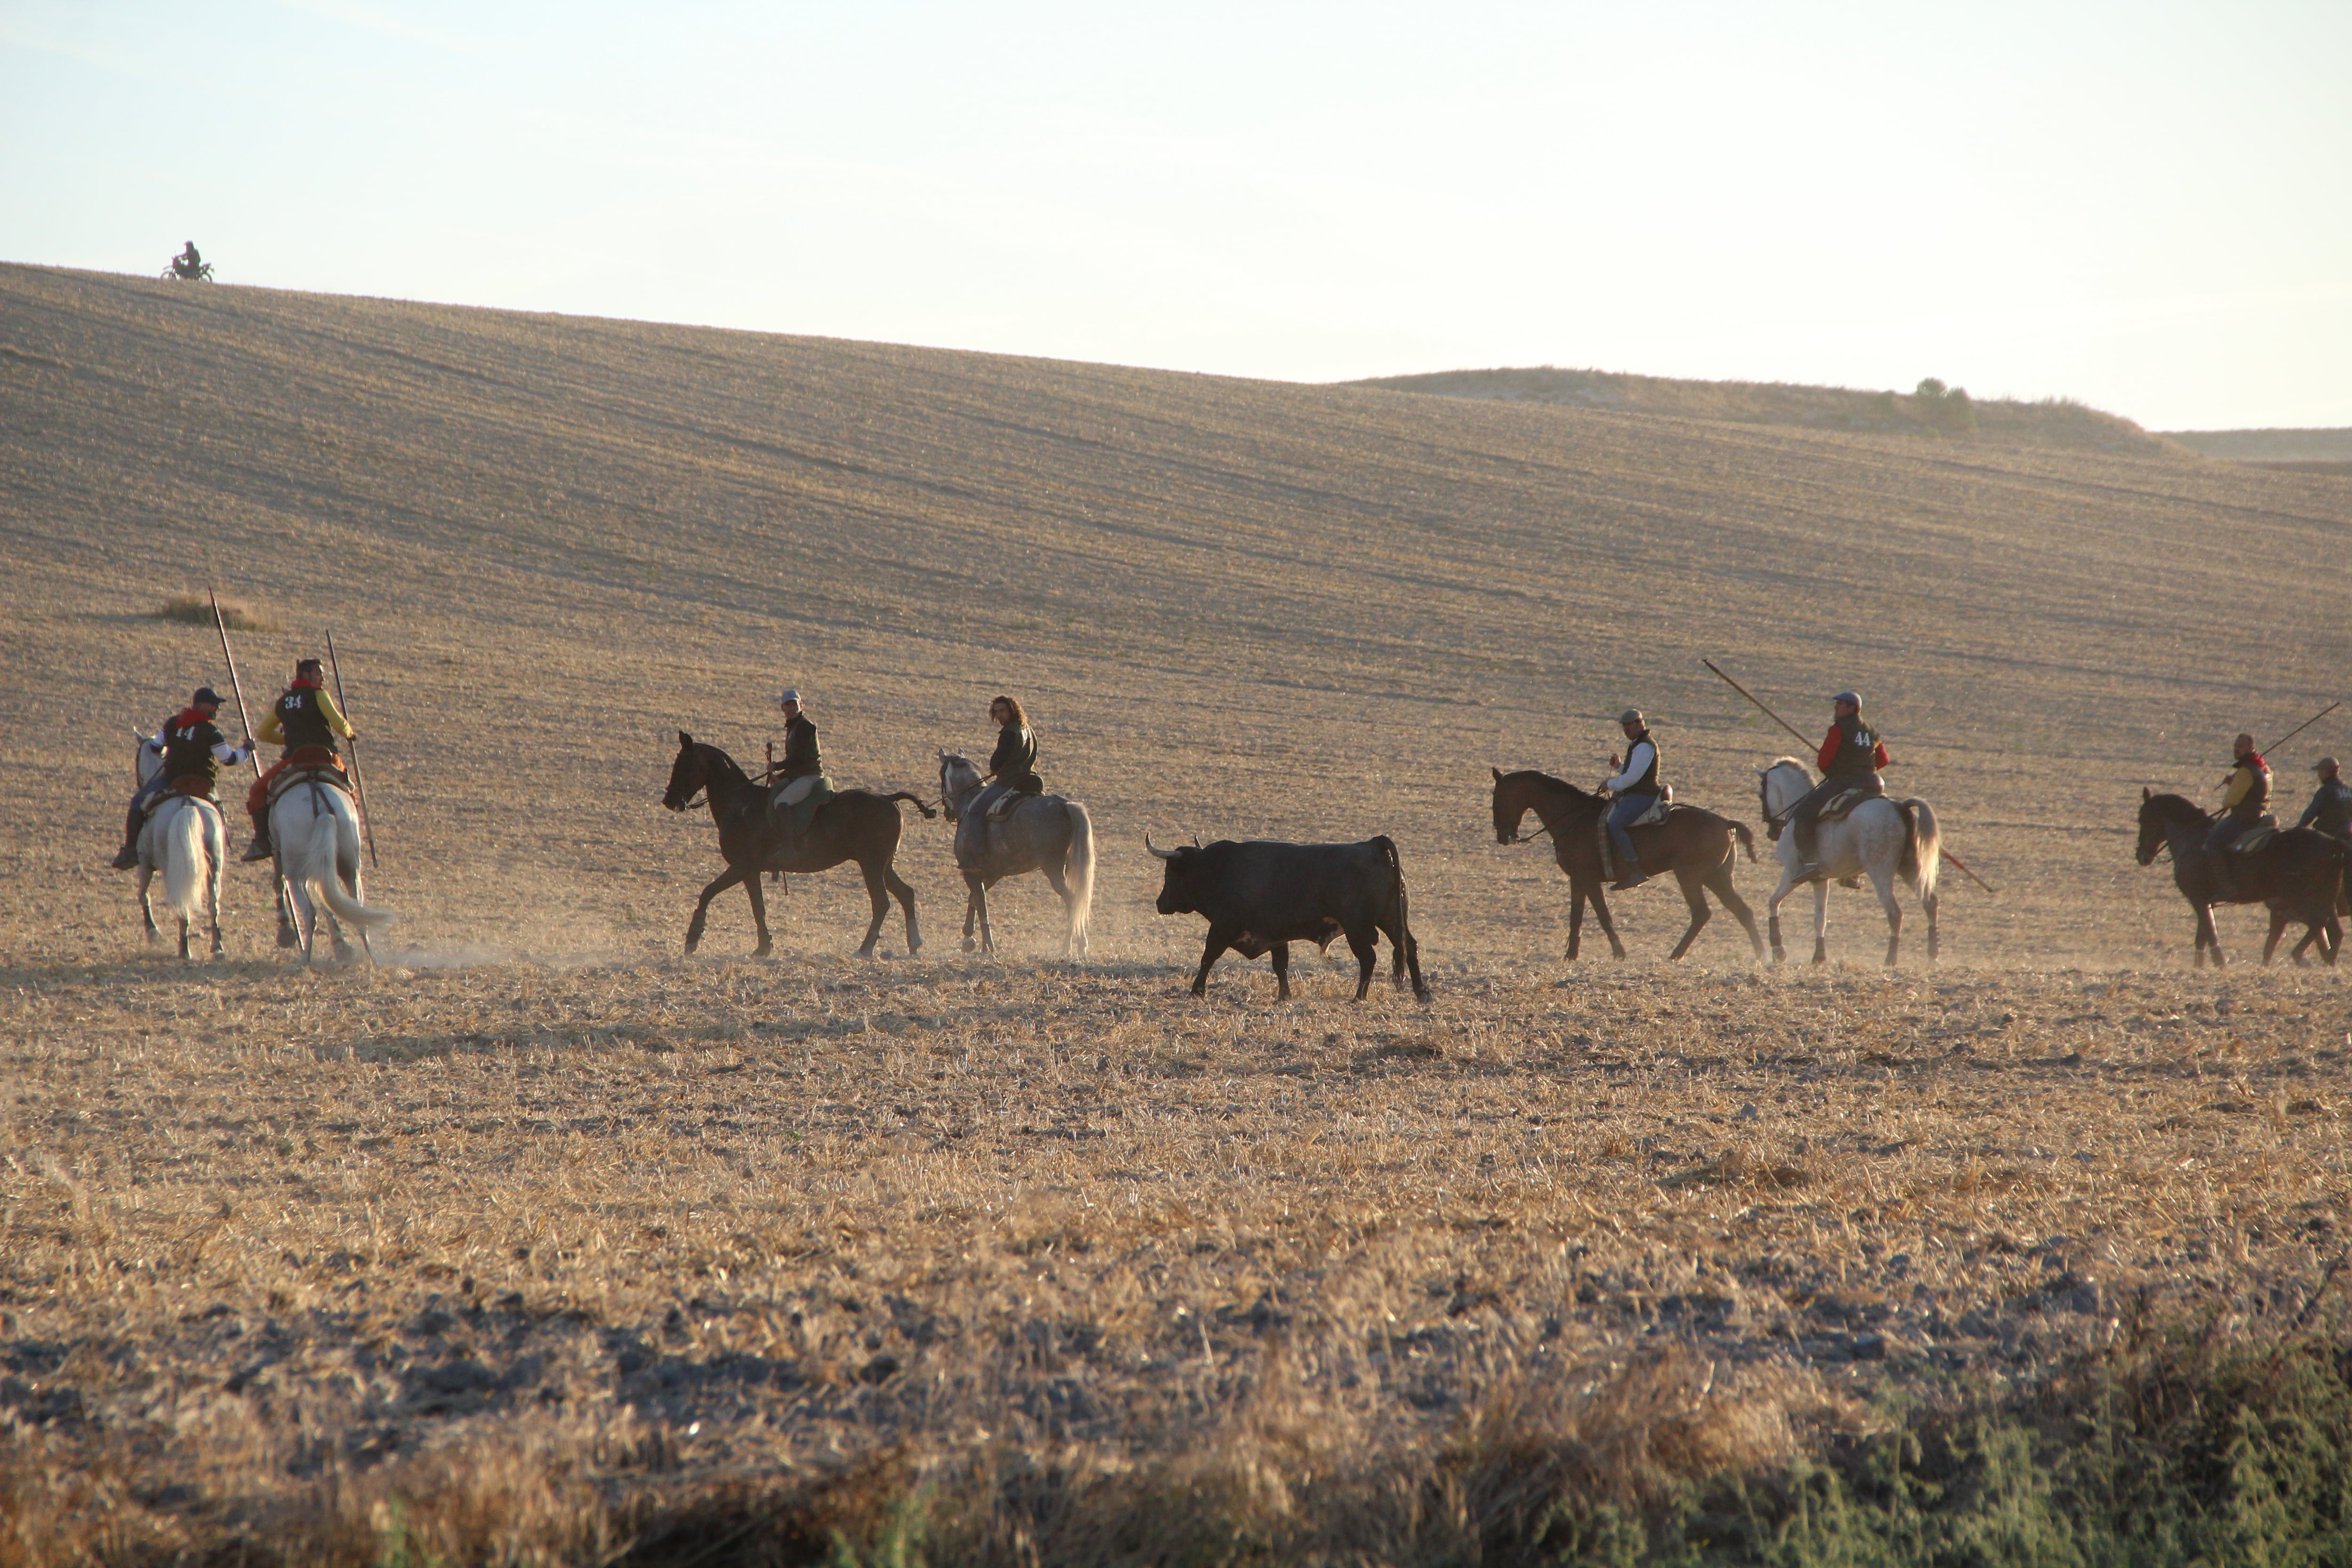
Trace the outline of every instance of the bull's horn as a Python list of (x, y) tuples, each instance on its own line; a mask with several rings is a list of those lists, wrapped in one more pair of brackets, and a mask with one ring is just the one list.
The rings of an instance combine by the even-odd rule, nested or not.
[(1147, 849), (1156, 857), (1165, 860), (1173, 860), (1178, 851), (1159, 849), (1151, 844), (1147, 832), (1145, 838)]

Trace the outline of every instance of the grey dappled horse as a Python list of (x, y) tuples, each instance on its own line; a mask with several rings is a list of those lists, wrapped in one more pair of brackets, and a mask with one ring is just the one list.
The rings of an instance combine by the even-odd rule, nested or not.
[[(986, 824), (987, 850), (970, 865), (959, 852), (959, 866), (968, 889), (963, 950), (994, 952), (987, 903), (987, 888), (1006, 878), (1040, 870), (1064, 903), (1066, 916), (1064, 957), (1079, 960), (1087, 953), (1096, 849), (1090, 818), (1084, 805), (1055, 795), (1027, 796), (1001, 818)], [(958, 826), (959, 850), (969, 829), (963, 826), (965, 813), (984, 787), (981, 770), (968, 757), (940, 750), (941, 801), (948, 821)]]
[[(1823, 874), (1813, 877), (1816, 939), (1813, 963), (1826, 962), (1827, 880), (1868, 876), (1890, 927), (1885, 963), (1897, 963), (1903, 912), (1892, 890), (1898, 878), (1917, 891), (1928, 925), (1928, 957), (1932, 963), (1939, 952), (1937, 882), (1940, 864), (1940, 840), (1935, 815), (1925, 800), (1880, 796), (1864, 801), (1837, 821), (1818, 824), (1815, 847)], [(1793, 832), (1782, 832), (1796, 802), (1813, 786), (1813, 777), (1799, 760), (1783, 756), (1759, 771), (1762, 813), (1782, 869), (1781, 880), (1768, 901), (1769, 936), (1774, 962), (1785, 961), (1779, 915), (1780, 902), (1803, 881)]]
[[(226, 828), (217, 805), (201, 796), (167, 793), (154, 803), (137, 837), (137, 889), (146, 939), (151, 944), (161, 939), (150, 896), (152, 879), (158, 869), (163, 872), (165, 906), (179, 921), (179, 957), (189, 960), (193, 925), (200, 911), (208, 917), (211, 957), (218, 959), (225, 952), (219, 921), (219, 902), (226, 857)], [(138, 768), (141, 784), (145, 784), (163, 765), (160, 742), (142, 734)]]
[(290, 898), (295, 931), (307, 963), (313, 962), (319, 921), (324, 915), (339, 962), (352, 956), (337, 920), (353, 924), (373, 962), (368, 931), (394, 921), (394, 911), (362, 902), (360, 863), (361, 834), (353, 798), (341, 788), (311, 779), (298, 779), (268, 806), (268, 821), (278, 870)]

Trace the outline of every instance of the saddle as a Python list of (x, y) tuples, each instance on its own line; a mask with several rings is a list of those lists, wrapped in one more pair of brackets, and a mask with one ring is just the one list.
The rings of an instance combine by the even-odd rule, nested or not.
[(1861, 789), (1847, 789), (1832, 796), (1823, 804), (1814, 819), (1817, 826), (1841, 819), (1867, 801), (1885, 797)]
[(202, 799), (217, 807), (219, 804), (212, 782), (202, 773), (188, 773), (171, 780), (163, 789), (147, 800), (142, 812), (142, 821), (151, 820), (159, 807), (169, 798), (176, 796)]
[(1008, 791), (992, 803), (983, 816), (983, 820), (991, 822), (1001, 821), (1024, 803), (1040, 797), (1036, 793)]
[(288, 753), (268, 781), (268, 790), (262, 807), (266, 811), (291, 790), (306, 784), (317, 784), (335, 788), (349, 795), (355, 794), (341, 758), (333, 750), (322, 747), (300, 747)]
[[(816, 775), (790, 781), (770, 792), (767, 805), (770, 820), (781, 826), (788, 826), (791, 832), (796, 836), (805, 834), (819, 808), (838, 793), (829, 775)], [(797, 795), (797, 798), (788, 800), (786, 796)]]
[(2274, 816), (2266, 814), (2226, 847), (2229, 852), (2239, 855), (2247, 855), (2258, 852), (2277, 837), (2282, 830)]

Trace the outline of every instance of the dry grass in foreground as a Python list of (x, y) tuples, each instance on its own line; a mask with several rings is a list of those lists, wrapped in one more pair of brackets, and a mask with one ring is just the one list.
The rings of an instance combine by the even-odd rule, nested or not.
[(0, 1079), (0, 1563), (222, 1557), (310, 1562), (793, 1560), (842, 1542), (1009, 1561), (1440, 1561), (1549, 1551), (1682, 1481), (1780, 1472), (1926, 1411), (2016, 1397), (2166, 1322), (2200, 1322), (2208, 1350), (2346, 1327), (2328, 1274), (2345, 1237), (2347, 993), (2335, 975), (1601, 972), (1570, 988), (1511, 965), (1454, 975), (1429, 1010), (1387, 995), (1350, 1007), (1332, 975), (1273, 1008), (1263, 967), (1234, 971), (1197, 1004), (1169, 970), (799, 962), (321, 973), (123, 964), (10, 972)]

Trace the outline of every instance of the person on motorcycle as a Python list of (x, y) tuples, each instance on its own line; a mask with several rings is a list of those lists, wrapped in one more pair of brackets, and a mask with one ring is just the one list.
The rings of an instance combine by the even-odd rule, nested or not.
[(182, 279), (193, 279), (200, 276), (204, 264), (194, 241), (191, 240), (186, 241), (184, 250), (174, 258), (172, 264), (173, 272)]

